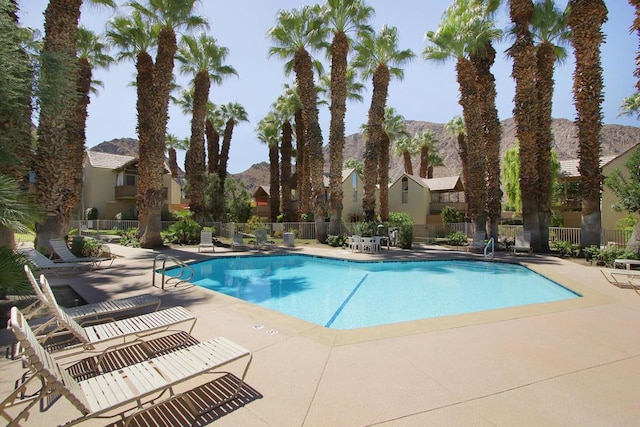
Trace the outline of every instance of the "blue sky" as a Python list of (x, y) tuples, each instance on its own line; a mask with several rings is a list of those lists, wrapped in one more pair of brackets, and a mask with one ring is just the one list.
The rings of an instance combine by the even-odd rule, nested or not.
[[(283, 84), (293, 82), (293, 76), (284, 76), (282, 60), (267, 57), (271, 41), (264, 35), (274, 23), (278, 10), (296, 8), (314, 1), (274, 0), (235, 0), (228, 2), (201, 1), (198, 12), (209, 20), (210, 29), (206, 32), (231, 51), (226, 62), (238, 71), (239, 77), (231, 77), (211, 89), (210, 100), (215, 103), (240, 102), (248, 112), (250, 122), (237, 125), (233, 136), (229, 164), (230, 173), (242, 172), (255, 163), (268, 160), (267, 147), (255, 138), (255, 127), (282, 91)], [(366, 2), (375, 9), (375, 16), (371, 24), (377, 30), (385, 24), (399, 28), (399, 49), (412, 49), (417, 57), (406, 66), (404, 80), (391, 82), (387, 104), (407, 119), (443, 123), (461, 113), (453, 61), (443, 64), (426, 62), (421, 55), (426, 45), (423, 34), (437, 28), (449, 0), (370, 0)], [(602, 49), (605, 90), (603, 107), (604, 123), (638, 126), (638, 121), (632, 117), (617, 117), (621, 100), (633, 93), (636, 80), (633, 76), (638, 36), (629, 32), (635, 10), (624, 0), (606, 0), (609, 10), (608, 21), (602, 28), (607, 37)], [(92, 96), (87, 125), (87, 148), (114, 138), (136, 137), (136, 90), (128, 85), (134, 78), (134, 64), (126, 61), (95, 73), (95, 77), (105, 83), (97, 95)], [(493, 70), (497, 86), (497, 105), (501, 121), (512, 116), (515, 83), (510, 76), (512, 63), (504, 54), (508, 41), (495, 46), (498, 53)], [(553, 117), (573, 120), (575, 116), (572, 94), (572, 75), (575, 65), (571, 46), (567, 46), (570, 56), (565, 63), (556, 67)], [(349, 103), (347, 107), (346, 134), (358, 133), (361, 124), (366, 123), (371, 97), (371, 82), (367, 80), (363, 103)], [(47, 0), (19, 0), (21, 25), (42, 29)], [(84, 5), (80, 23), (96, 32), (101, 33), (114, 12)], [(181, 138), (190, 136), (190, 117), (184, 116), (176, 107), (171, 107), (168, 131)], [(329, 112), (327, 106), (321, 108), (320, 117), (325, 144), (328, 139)], [(508, 24), (508, 10), (503, 6), (498, 17), (498, 26), (504, 29)], [(186, 86), (188, 76), (178, 76), (178, 81)], [(567, 0), (557, 0), (558, 7), (565, 8)], [(183, 168), (184, 152), (179, 160)]]

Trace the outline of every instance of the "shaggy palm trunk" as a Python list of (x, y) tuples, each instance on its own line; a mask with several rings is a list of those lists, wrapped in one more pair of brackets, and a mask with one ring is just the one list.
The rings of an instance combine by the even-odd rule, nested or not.
[(281, 157), (281, 165), (280, 184), (282, 191), (282, 202), (281, 211), (283, 215), (284, 222), (288, 222), (292, 221), (291, 202), (291, 174), (292, 142), (292, 133), (293, 131), (289, 120), (286, 120), (282, 126)]
[(413, 175), (413, 171), (411, 155), (410, 152), (405, 150), (402, 154), (403, 154), (403, 158), (405, 173), (410, 174), (408, 175)]
[(209, 174), (217, 174), (218, 165), (219, 159), (219, 140), (220, 136), (218, 132), (214, 127), (210, 119), (205, 120), (205, 131), (207, 143), (207, 155), (208, 159), (207, 164), (208, 168), (207, 169)]
[(486, 212), (485, 214), (487, 196), (486, 187), (486, 163), (482, 141), (482, 113), (480, 95), (477, 88), (474, 68), (470, 61), (460, 57), (456, 65), (457, 77), (460, 88), (460, 103), (463, 109), (463, 114), (466, 130), (466, 151), (467, 167), (465, 171), (465, 187), (469, 189), (467, 194), (468, 211), (476, 232), (486, 232)]
[(310, 197), (311, 191), (307, 158), (305, 149), (306, 133), (301, 109), (298, 109), (295, 114), (296, 150), (296, 174), (297, 180), (296, 185), (298, 197), (298, 216), (303, 213), (307, 213), (311, 211)]
[(204, 71), (199, 71), (196, 75), (194, 80), (193, 113), (191, 125), (191, 135), (189, 147), (189, 163), (186, 164), (186, 176), (189, 183), (189, 191), (190, 209), (194, 216), (194, 220), (201, 224), (204, 220), (204, 213), (205, 209), (204, 202), (205, 144), (204, 138), (205, 122), (210, 85), (210, 80), (208, 72)]
[[(635, 8), (635, 16), (634, 21), (632, 25), (631, 30), (636, 32), (640, 40), (640, 0), (629, 0), (629, 4)], [(636, 83), (636, 89), (640, 92), (640, 46), (636, 53), (636, 68), (634, 71), (634, 75), (638, 80)]]
[(346, 113), (347, 83), (346, 79), (347, 71), (347, 58), (349, 43), (346, 33), (340, 32), (335, 34), (331, 48), (332, 57), (331, 72), (331, 110), (329, 141), (330, 153), (329, 213), (330, 221), (328, 234), (339, 235), (341, 231), (341, 220), (343, 208), (342, 173), (343, 165), (343, 157), (345, 133), (345, 126), (344, 122)]
[(383, 132), (381, 140), (378, 166), (380, 211), (379, 215), (382, 222), (387, 222), (389, 219), (389, 203), (388, 193), (389, 184), (388, 186), (389, 178), (389, 155), (390, 141), (388, 135)]
[(280, 212), (280, 178), (279, 174), (280, 170), (278, 151), (278, 143), (269, 144), (270, 179), (270, 222), (275, 223)]
[(470, 184), (468, 180), (469, 173), (468, 158), (468, 149), (467, 144), (466, 137), (465, 133), (458, 133), (457, 137), (458, 149), (458, 154), (461, 161), (461, 165), (464, 189), (465, 202), (468, 204), (470, 197), (469, 193), (470, 189)]
[[(218, 169), (219, 185), (217, 190), (218, 194), (217, 200), (224, 201), (225, 183), (228, 173), (227, 169), (229, 156), (230, 146), (235, 124), (235, 120), (233, 118), (229, 118), (226, 123), (223, 135), (223, 140), (219, 158)], [(219, 211), (215, 213), (218, 220), (222, 220), (224, 215), (223, 209), (225, 205), (221, 203), (218, 207)]]
[[(142, 52), (137, 55), (136, 66), (137, 114), (139, 150), (138, 155), (139, 174), (140, 176), (140, 165), (149, 164), (150, 160), (148, 159), (151, 134), (152, 114), (153, 73), (153, 60), (147, 52)], [(141, 197), (147, 192), (148, 181), (139, 176), (137, 182), (137, 199), (138, 217), (139, 223), (137, 235), (140, 237), (147, 226), (147, 221), (148, 211), (140, 209), (145, 200)]]
[(36, 198), (43, 211), (44, 219), (42, 223), (36, 224), (36, 247), (49, 251), (49, 239), (60, 238), (67, 234), (70, 228), (71, 213), (80, 200), (82, 180), (82, 163), (76, 164), (76, 153), (84, 148), (84, 140), (74, 140), (74, 115), (68, 112), (75, 111), (77, 94), (76, 88), (77, 62), (75, 57), (78, 35), (78, 25), (82, 0), (51, 0), (45, 12), (45, 37), (41, 58), (40, 81), (40, 109), (38, 139), (34, 168), (36, 175)]
[(426, 145), (422, 145), (420, 153), (420, 162), (419, 175), (422, 179), (427, 177), (428, 165), (429, 150), (429, 146), (425, 144)]
[(491, 43), (486, 43), (485, 48), (482, 55), (475, 55), (472, 59), (476, 72), (482, 103), (483, 142), (486, 166), (487, 203), (486, 207), (487, 217), (487, 235), (498, 242), (498, 228), (501, 216), (502, 193), (500, 179), (500, 152), (501, 126), (495, 102), (496, 94), (495, 79), (490, 69), (495, 60), (495, 51)]
[(168, 147), (168, 162), (170, 171), (173, 178), (178, 178), (179, 168), (177, 162), (177, 153), (176, 149), (172, 147)]
[(537, 55), (536, 90), (538, 98), (538, 125), (537, 134), (539, 190), (538, 195), (538, 207), (541, 247), (542, 252), (549, 252), (549, 228), (551, 224), (551, 206), (552, 188), (551, 165), (551, 152), (553, 141), (553, 136), (551, 128), (552, 122), (552, 100), (554, 88), (553, 74), (556, 57), (554, 45), (548, 42), (543, 42), (538, 46)]
[(512, 76), (516, 83), (514, 102), (514, 115), (516, 123), (516, 136), (519, 140), (520, 152), (520, 183), (524, 229), (531, 232), (531, 244), (534, 251), (541, 251), (541, 241), (537, 197), (539, 176), (538, 169), (536, 140), (537, 120), (537, 98), (535, 84), (535, 70), (536, 58), (531, 34), (528, 27), (533, 11), (533, 3), (529, 0), (511, 0), (510, 5), (511, 20), (515, 24), (517, 33), (515, 42), (511, 49), (513, 60)]
[(601, 149), (600, 136), (602, 125), (601, 105), (603, 100), (603, 87), (600, 54), (600, 46), (604, 39), (601, 27), (607, 19), (607, 8), (602, 0), (573, 0), (568, 3), (571, 8), (567, 21), (572, 33), (571, 41), (575, 51), (576, 65), (573, 90), (577, 114), (576, 123), (578, 131), (579, 149), (579, 170), (581, 177), (582, 214), (581, 233), (581, 246), (600, 245), (601, 224), (600, 205), (600, 188), (602, 181), (600, 162)]
[(364, 158), (364, 183), (363, 206), (363, 218), (365, 222), (375, 221), (375, 210), (376, 204), (375, 195), (376, 185), (378, 181), (378, 164), (380, 153), (380, 147), (383, 134), (384, 112), (386, 105), (390, 75), (388, 67), (384, 64), (380, 64), (375, 69), (373, 75), (373, 91), (371, 105), (368, 114), (368, 121), (367, 128), (368, 136), (365, 149)]
[(314, 214), (316, 238), (318, 242), (325, 243), (327, 235), (325, 218), (326, 214), (325, 193), (323, 179), (324, 158), (322, 149), (323, 141), (318, 119), (317, 97), (314, 80), (312, 61), (307, 51), (303, 49), (298, 49), (295, 54), (294, 65), (298, 90), (302, 107), (303, 120), (306, 130), (305, 155), (308, 160), (309, 175), (311, 184), (311, 202)]

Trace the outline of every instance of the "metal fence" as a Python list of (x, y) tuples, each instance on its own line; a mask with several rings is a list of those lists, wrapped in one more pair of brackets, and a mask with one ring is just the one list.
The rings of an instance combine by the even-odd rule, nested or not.
[[(474, 226), (470, 223), (456, 223), (445, 226), (441, 224), (414, 225), (414, 240), (420, 242), (432, 242), (439, 238), (444, 238), (450, 233), (461, 232), (472, 238), (474, 232)], [(139, 221), (131, 220), (76, 220), (71, 222), (72, 229), (79, 230), (79, 234), (98, 234), (102, 230), (119, 230), (136, 229)], [(285, 232), (293, 232), (297, 239), (315, 239), (315, 222), (289, 222), (287, 223), (261, 223), (259, 227), (267, 227), (271, 236), (279, 237)], [(231, 238), (234, 233), (241, 233), (252, 234), (257, 224), (245, 223), (227, 223), (211, 222), (202, 224), (206, 227), (212, 227), (216, 236)], [(549, 227), (549, 242), (560, 241), (566, 241), (576, 245), (580, 245), (580, 228)], [(624, 248), (632, 232), (623, 230), (602, 230), (601, 235), (602, 245), (616, 245)], [(517, 232), (523, 229), (523, 225), (499, 225), (499, 236), (514, 238)], [(342, 234), (353, 234), (353, 223), (343, 223), (341, 229)], [(161, 221), (161, 229), (165, 232), (173, 222), (167, 221)]]

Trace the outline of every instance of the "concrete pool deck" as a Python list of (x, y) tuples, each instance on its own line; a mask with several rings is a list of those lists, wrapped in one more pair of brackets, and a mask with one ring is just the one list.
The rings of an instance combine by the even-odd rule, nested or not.
[[(258, 394), (246, 404), (218, 417), (198, 419), (198, 426), (213, 421), (222, 426), (360, 426), (369, 425), (402, 426), (442, 425), (485, 426), (542, 425), (565, 426), (637, 425), (640, 418), (637, 390), (640, 379), (640, 296), (630, 289), (621, 289), (609, 284), (596, 268), (553, 257), (497, 254), (496, 259), (519, 262), (583, 295), (583, 298), (349, 331), (331, 330), (189, 284), (166, 286), (164, 291), (151, 286), (153, 258), (160, 253), (188, 261), (210, 257), (248, 254), (216, 248), (216, 253), (199, 254), (196, 247), (175, 248), (159, 251), (139, 250), (111, 244), (112, 253), (122, 256), (111, 268), (63, 278), (49, 277), (53, 285), (70, 285), (89, 302), (147, 292), (160, 296), (163, 307), (182, 304), (199, 318), (192, 335), (202, 341), (222, 335), (253, 351), (253, 362), (245, 380)], [(370, 255), (335, 248), (307, 246), (275, 249), (270, 253), (293, 252), (356, 259), (442, 259), (482, 257), (436, 247), (418, 246), (412, 251), (393, 249)], [(34, 407), (26, 426), (51, 426), (80, 415), (62, 398), (44, 413)], [(22, 371), (19, 361), (1, 360), (0, 396), (4, 399)], [(231, 365), (227, 371), (240, 375), (240, 365)], [(82, 425), (105, 425), (107, 421), (92, 420)], [(193, 380), (193, 386), (207, 382)]]

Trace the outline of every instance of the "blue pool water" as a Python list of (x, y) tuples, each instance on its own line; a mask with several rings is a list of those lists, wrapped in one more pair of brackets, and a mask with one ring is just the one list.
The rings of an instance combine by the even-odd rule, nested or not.
[[(576, 298), (580, 296), (521, 265), (502, 263), (474, 261), (416, 261), (358, 262), (299, 255), (276, 256), (221, 257), (191, 264), (196, 272), (191, 283), (327, 327), (338, 329), (349, 329), (530, 304)], [(167, 276), (179, 275), (180, 269), (168, 269)]]

